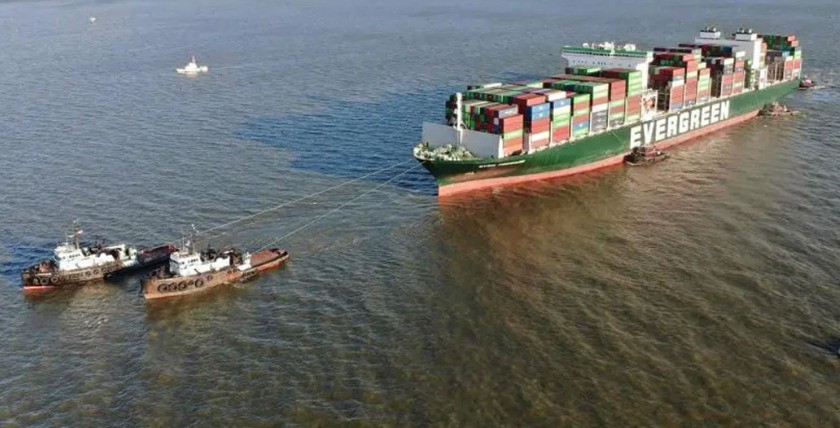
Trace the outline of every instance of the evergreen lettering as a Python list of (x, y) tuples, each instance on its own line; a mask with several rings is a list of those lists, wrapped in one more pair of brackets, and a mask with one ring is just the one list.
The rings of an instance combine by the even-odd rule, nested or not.
[(630, 128), (630, 147), (636, 147), (643, 144), (647, 145), (664, 140), (729, 119), (730, 115), (730, 101), (726, 100), (712, 105), (708, 105), (674, 115), (648, 122)]

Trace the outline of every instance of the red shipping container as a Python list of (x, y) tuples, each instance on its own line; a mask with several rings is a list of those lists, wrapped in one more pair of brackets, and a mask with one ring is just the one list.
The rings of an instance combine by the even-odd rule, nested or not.
[(629, 103), (640, 103), (641, 101), (641, 95), (634, 95), (629, 97), (628, 96), (627, 101)]
[(592, 106), (596, 106), (608, 103), (609, 101), (609, 97), (600, 97), (602, 98), (594, 99), (592, 101)]
[(532, 134), (536, 134), (550, 130), (550, 121), (549, 123), (531, 124), (531, 126), (526, 128), (527, 131)]
[(532, 133), (534, 129), (540, 129), (549, 126), (551, 121), (550, 118), (541, 119), (534, 121), (530, 121), (530, 122), (526, 120), (525, 124), (525, 128), (532, 131)]
[(524, 122), (524, 116), (520, 115), (516, 115), (505, 118), (499, 120), (502, 133), (505, 133), (523, 128)]
[(523, 94), (513, 97), (511, 100), (512, 104), (519, 106), (520, 110), (520, 113), (524, 113), (524, 107), (528, 107), (539, 104), (545, 103), (546, 95), (532, 94)]
[(571, 129), (568, 125), (567, 127), (558, 128), (553, 131), (552, 136), (552, 141), (556, 142), (568, 140), (571, 134)]

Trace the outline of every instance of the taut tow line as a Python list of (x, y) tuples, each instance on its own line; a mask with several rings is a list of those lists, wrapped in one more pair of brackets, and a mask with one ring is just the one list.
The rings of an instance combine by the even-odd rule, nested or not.
[(285, 234), (266, 244), (257, 251), (265, 249), (303, 230), (321, 220), (367, 195), (376, 191), (382, 187), (422, 165), (424, 164), (422, 162), (390, 178), (384, 182), (365, 192), (355, 197), (333, 209), (324, 214), (297, 228), (286, 234)]
[[(410, 159), (405, 161), (377, 170), (362, 176), (349, 180), (297, 199), (279, 204), (274, 206), (213, 227), (196, 233), (201, 235), (221, 229), (245, 221), (252, 219), (266, 213), (303, 201), (367, 178), (382, 172), (416, 160)], [(383, 184), (387, 183), (422, 164), (421, 163), (388, 180)], [(208, 239), (221, 235), (221, 234), (208, 237)], [(380, 186), (373, 188), (377, 190)]]

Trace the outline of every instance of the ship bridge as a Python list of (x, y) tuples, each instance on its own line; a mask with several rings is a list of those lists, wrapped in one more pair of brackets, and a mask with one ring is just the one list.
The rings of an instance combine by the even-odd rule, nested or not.
[(568, 61), (569, 67), (580, 66), (599, 66), (604, 69), (615, 68), (635, 69), (642, 72), (643, 88), (648, 88), (648, 68), (653, 59), (653, 51), (637, 50), (635, 45), (629, 44), (618, 46), (609, 42), (591, 45), (586, 43), (580, 46), (564, 46), (561, 51), (561, 56)]

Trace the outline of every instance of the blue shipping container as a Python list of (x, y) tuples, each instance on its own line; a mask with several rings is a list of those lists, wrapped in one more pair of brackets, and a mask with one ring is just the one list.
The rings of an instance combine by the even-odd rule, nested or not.
[(585, 121), (587, 122), (583, 122), (576, 124), (573, 125), (573, 130), (576, 131), (583, 129), (589, 129), (590, 123), (589, 121)]

